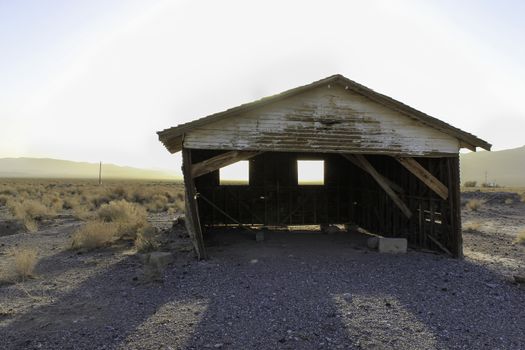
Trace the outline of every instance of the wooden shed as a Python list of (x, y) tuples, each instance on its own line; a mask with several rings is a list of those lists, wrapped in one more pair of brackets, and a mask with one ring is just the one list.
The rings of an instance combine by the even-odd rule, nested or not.
[[(491, 145), (477, 137), (339, 75), (327, 78), (190, 122), (158, 132), (159, 139), (171, 153), (182, 151), (183, 171), (186, 193), (187, 226), (199, 258), (207, 258), (203, 232), (211, 227), (229, 225), (273, 227), (273, 226), (351, 224), (384, 236), (405, 237), (412, 246), (448, 252), (455, 257), (462, 257), (460, 200), (459, 149), (466, 148), (475, 151), (477, 146), (490, 151)], [(249, 179), (243, 184), (225, 184), (220, 181), (219, 169), (240, 161), (248, 161)], [(317, 183), (301, 183), (298, 179), (300, 161), (318, 161), (322, 166), (322, 180)]]

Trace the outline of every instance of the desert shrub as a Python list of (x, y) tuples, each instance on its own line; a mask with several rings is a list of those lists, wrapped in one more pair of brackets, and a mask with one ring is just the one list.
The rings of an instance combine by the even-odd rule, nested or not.
[(107, 204), (111, 202), (111, 198), (107, 197), (109, 196), (101, 195), (94, 195), (87, 197), (88, 200), (94, 208), (99, 208), (105, 204)]
[(462, 225), (465, 232), (474, 232), (479, 231), (482, 225), (481, 221), (471, 221), (467, 222)]
[(35, 200), (26, 200), (21, 202), (9, 201), (11, 212), (15, 218), (20, 219), (25, 217), (29, 217), (33, 219), (41, 219), (49, 215), (49, 210), (46, 206), (39, 202)]
[(55, 213), (61, 211), (63, 207), (63, 200), (59, 197), (57, 193), (52, 193), (54, 194), (47, 194), (43, 196), (42, 195), (41, 203), (48, 207), (50, 211)]
[(36, 265), (38, 261), (38, 256), (37, 251), (33, 248), (29, 248), (17, 248), (13, 250), (14, 261), (13, 270), (17, 277), (24, 279), (32, 276)]
[(67, 210), (72, 210), (76, 208), (80, 205), (80, 201), (78, 197), (74, 196), (70, 196), (72, 197), (65, 198), (62, 203), (62, 209)]
[(98, 212), (98, 217), (102, 220), (106, 222), (133, 221), (138, 219), (142, 221), (146, 219), (146, 211), (141, 207), (136, 204), (128, 202), (125, 200), (120, 200), (118, 201), (113, 201), (107, 204), (102, 205)]
[(464, 187), (469, 187), (467, 188), (476, 187), (477, 183), (477, 181), (467, 181), (464, 183)]
[(7, 203), (12, 197), (8, 195), (0, 195), (0, 205), (5, 206)]
[(0, 190), (0, 195), (16, 196), (18, 194), (17, 190), (13, 188), (8, 187)]
[(148, 225), (142, 228), (138, 231), (137, 236), (134, 242), (135, 248), (136, 246), (137, 251), (142, 253), (154, 251), (157, 247), (155, 240), (155, 236), (157, 232), (154, 227)]
[(136, 237), (137, 230), (147, 225), (147, 214), (145, 209), (137, 204), (128, 202), (124, 200), (120, 200), (118, 201), (113, 201), (108, 204), (103, 205), (97, 212), (97, 215), (99, 219), (105, 222), (114, 222), (119, 224), (121, 236), (128, 235), (132, 237)]
[(516, 240), (516, 243), (523, 245), (525, 245), (525, 229), (518, 233)]
[(168, 199), (165, 195), (159, 194), (154, 194), (149, 203), (146, 204), (148, 211), (155, 212), (162, 212), (168, 210)]
[(72, 242), (71, 247), (74, 249), (81, 249), (90, 250), (106, 246), (112, 243), (118, 236), (119, 227), (118, 223), (111, 222), (91, 221), (86, 224), (75, 231), (72, 236)]
[(466, 203), (466, 207), (471, 210), (474, 211), (476, 211), (482, 207), (483, 201), (482, 201), (478, 199), (471, 199)]
[(25, 200), (21, 202), (11, 201), (10, 200), (7, 204), (13, 216), (23, 224), (26, 229), (30, 232), (35, 232), (38, 228), (37, 221), (47, 217), (51, 216), (51, 211), (46, 206), (39, 202), (35, 200)]
[(73, 216), (78, 219), (84, 221), (92, 220), (95, 218), (96, 214), (92, 211), (90, 206), (81, 204), (73, 208)]
[(152, 196), (150, 192), (143, 188), (136, 188), (131, 194), (129, 198), (131, 201), (136, 203), (143, 204), (149, 201)]

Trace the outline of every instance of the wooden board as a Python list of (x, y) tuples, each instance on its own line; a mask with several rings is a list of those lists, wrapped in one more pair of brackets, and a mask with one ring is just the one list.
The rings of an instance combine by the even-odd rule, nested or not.
[(257, 109), (245, 112), (239, 115), (200, 126), (185, 135), (184, 147), (199, 149), (282, 151), (301, 152), (356, 153), (403, 155), (417, 156), (456, 155), (459, 151), (459, 143), (458, 139), (421, 123), (401, 113), (388, 108), (354, 92), (348, 91), (339, 86), (327, 87), (323, 86)]
[(405, 215), (407, 218), (411, 218), (412, 213), (408, 207), (399, 197), (392, 189), (384, 179), (368, 161), (365, 156), (361, 155), (354, 155), (355, 158), (361, 165), (366, 171), (366, 172), (370, 174), (379, 185), (388, 195)]
[(191, 151), (183, 147), (182, 154), (183, 165), (182, 167), (184, 179), (185, 191), (186, 222), (186, 226), (195, 248), (197, 255), (199, 259), (207, 259), (207, 255), (204, 244), (201, 228), (195, 188), (194, 180), (191, 174)]
[(429, 187), (433, 191), (438, 195), (445, 200), (448, 198), (448, 188), (418, 162), (414, 159), (409, 157), (396, 157), (396, 160), (414, 175)]
[(248, 159), (253, 157), (263, 152), (251, 151), (230, 151), (211, 158), (198, 163), (191, 166), (191, 173), (194, 178), (201, 176), (214, 171), (225, 166), (230, 165), (239, 161)]
[[(379, 174), (384, 182), (385, 182), (395, 191), (402, 194), (405, 192), (403, 188), (394, 182), (384, 176), (380, 174)], [(342, 156), (364, 171), (367, 172), (366, 168), (363, 167), (359, 161), (357, 161), (353, 155), (341, 154), (341, 156)]]

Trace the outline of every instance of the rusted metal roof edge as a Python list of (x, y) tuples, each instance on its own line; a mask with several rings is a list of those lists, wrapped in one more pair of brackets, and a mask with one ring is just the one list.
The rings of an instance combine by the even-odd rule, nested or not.
[(385, 106), (386, 107), (395, 110), (428, 126), (455, 137), (468, 144), (477, 147), (490, 151), (492, 145), (474, 135), (453, 126), (439, 119), (435, 118), (390, 97), (377, 92), (367, 87), (349, 79), (339, 74), (336, 74), (309, 84), (297, 87), (286, 91), (235, 107), (173, 127), (162, 130), (157, 132), (159, 139), (171, 153), (179, 152), (180, 147), (170, 145), (178, 143), (177, 139), (181, 137), (187, 131), (206, 124), (212, 122), (237, 115), (241, 113), (261, 107), (301, 93), (325, 84), (337, 83), (342, 86)]

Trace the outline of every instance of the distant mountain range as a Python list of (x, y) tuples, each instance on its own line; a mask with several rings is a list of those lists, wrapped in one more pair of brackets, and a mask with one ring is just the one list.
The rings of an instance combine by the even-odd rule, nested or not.
[[(0, 158), (0, 177), (5, 178), (86, 178), (98, 179), (99, 169), (99, 163), (76, 162), (72, 161), (43, 158)], [(181, 175), (175, 172), (145, 169), (102, 163), (102, 179), (135, 179), (158, 180), (173, 180), (180, 179)]]
[(466, 181), (477, 181), (479, 185), (485, 181), (485, 172), (487, 175), (487, 181), (496, 183), (496, 184), (508, 187), (525, 187), (525, 146), (519, 148), (497, 151), (489, 151), (474, 152), (465, 154), (461, 154), (460, 158), (461, 170), (461, 180), (462, 184)]
[[(470, 181), (477, 181), (479, 185), (485, 181), (485, 172), (489, 182), (494, 182), (499, 185), (510, 187), (525, 187), (525, 146), (519, 148), (489, 152), (485, 151), (475, 152), (460, 155), (461, 173), (461, 182)], [(0, 177), (33, 178), (98, 178), (99, 164), (95, 163), (80, 162), (43, 158), (0, 158)], [(181, 174), (176, 172), (136, 168), (103, 163), (102, 170), (102, 179), (147, 179), (170, 180), (181, 179)]]

